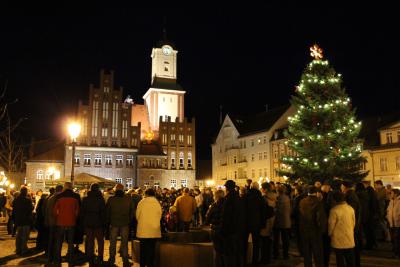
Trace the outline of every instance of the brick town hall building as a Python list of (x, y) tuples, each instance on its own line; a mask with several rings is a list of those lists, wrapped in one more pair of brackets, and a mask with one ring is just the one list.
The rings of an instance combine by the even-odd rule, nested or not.
[[(74, 167), (75, 181), (83, 180), (87, 177), (110, 180), (124, 184), (128, 188), (135, 186), (185, 187), (193, 187), (195, 183), (196, 156), (195, 151), (195, 122), (194, 118), (189, 121), (184, 116), (184, 96), (185, 92), (177, 82), (177, 52), (171, 44), (165, 42), (152, 49), (152, 63), (151, 86), (143, 96), (144, 104), (138, 104), (127, 98), (124, 102), (123, 89), (114, 87), (114, 72), (101, 70), (99, 87), (95, 88), (91, 83), (89, 90), (89, 97), (86, 105), (80, 100), (77, 117), (81, 125), (81, 133), (77, 140), (76, 151), (74, 157)], [(27, 162), (26, 183), (30, 183), (33, 189), (44, 189), (55, 183), (70, 180), (72, 163), (72, 153), (71, 140), (67, 140), (67, 144), (59, 143), (46, 151), (38, 153), (31, 151), (31, 157)]]

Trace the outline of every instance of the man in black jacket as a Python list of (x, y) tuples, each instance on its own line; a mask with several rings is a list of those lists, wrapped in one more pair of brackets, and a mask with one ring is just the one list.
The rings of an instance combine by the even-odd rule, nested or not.
[(89, 259), (89, 266), (94, 266), (95, 262), (94, 257), (94, 239), (96, 238), (98, 246), (98, 261), (99, 265), (103, 263), (104, 241), (104, 231), (106, 224), (106, 208), (104, 199), (97, 183), (91, 184), (91, 186), (87, 196), (83, 198), (81, 209), (81, 220), (83, 224), (86, 237), (87, 251), (85, 251)]
[(258, 263), (260, 247), (260, 229), (265, 225), (265, 220), (264, 216), (266, 207), (265, 202), (259, 190), (259, 186), (258, 182), (253, 182), (250, 187), (245, 197), (246, 203), (246, 233), (244, 237), (244, 245), (245, 243), (244, 251), (244, 255), (246, 258), (248, 243), (248, 238), (251, 233), (253, 248), (252, 263), (255, 267)]
[(226, 195), (225, 200), (223, 206), (222, 221), (221, 226), (221, 231), (224, 247), (224, 255), (223, 255), (225, 267), (235, 267), (239, 266), (243, 261), (243, 255), (242, 251), (245, 251), (242, 247), (243, 242), (243, 238), (245, 231), (245, 204), (240, 198), (238, 194), (235, 190), (235, 182), (229, 179), (225, 184), (226, 191)]
[(20, 190), (20, 194), (13, 202), (13, 209), (15, 221), (15, 224), (17, 228), (16, 241), (16, 255), (22, 255), (28, 252), (27, 242), (29, 237), (30, 231), (31, 226), (33, 222), (33, 216), (32, 212), (34, 207), (31, 200), (27, 196), (28, 191), (26, 187), (22, 187)]

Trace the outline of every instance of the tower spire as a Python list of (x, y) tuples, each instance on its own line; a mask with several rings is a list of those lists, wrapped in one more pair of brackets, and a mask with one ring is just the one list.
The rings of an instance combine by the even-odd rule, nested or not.
[(223, 107), (221, 104), (219, 107), (220, 111), (219, 118), (219, 124), (222, 125), (223, 113), (222, 115), (223, 110), (222, 112)]
[(167, 40), (167, 36), (166, 23), (167, 21), (166, 16), (164, 16), (163, 21), (163, 41), (166, 42)]

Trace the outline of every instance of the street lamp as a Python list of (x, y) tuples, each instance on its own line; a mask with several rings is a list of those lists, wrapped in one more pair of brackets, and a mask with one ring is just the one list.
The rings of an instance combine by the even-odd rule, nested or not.
[(68, 131), (71, 138), (72, 144), (72, 159), (71, 176), (71, 180), (72, 186), (74, 183), (74, 164), (75, 152), (76, 140), (80, 133), (81, 128), (80, 124), (73, 122), (75, 123), (70, 123), (68, 126)]

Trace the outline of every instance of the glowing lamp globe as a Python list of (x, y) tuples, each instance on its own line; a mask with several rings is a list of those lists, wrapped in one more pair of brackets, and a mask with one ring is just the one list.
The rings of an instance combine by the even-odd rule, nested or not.
[(76, 123), (72, 123), (68, 125), (68, 131), (70, 136), (72, 140), (74, 140), (79, 136), (81, 129), (81, 128), (80, 124)]

